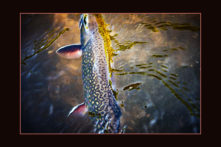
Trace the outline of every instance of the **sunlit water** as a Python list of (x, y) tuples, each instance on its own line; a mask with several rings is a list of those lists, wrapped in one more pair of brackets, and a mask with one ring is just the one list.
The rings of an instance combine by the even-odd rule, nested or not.
[[(117, 93), (117, 98), (122, 110), (121, 126), (126, 126), (126, 133), (181, 133), (186, 132), (195, 133), (200, 132), (200, 30), (200, 14), (103, 14), (105, 21), (109, 26), (112, 43), (112, 47), (116, 50), (112, 66), (114, 79), (113, 84)], [(57, 49), (67, 44), (80, 43), (80, 33), (78, 25), (80, 14), (22, 14), (21, 25), (21, 56), (22, 60), (21, 71), (21, 102), (22, 132), (65, 132), (64, 127), (71, 132), (90, 132), (90, 127), (81, 125), (85, 120), (75, 118), (72, 125), (67, 127), (65, 123), (67, 115), (72, 107), (84, 101), (83, 94), (83, 89), (81, 73), (81, 59), (73, 60), (64, 59), (58, 56), (55, 52)]]

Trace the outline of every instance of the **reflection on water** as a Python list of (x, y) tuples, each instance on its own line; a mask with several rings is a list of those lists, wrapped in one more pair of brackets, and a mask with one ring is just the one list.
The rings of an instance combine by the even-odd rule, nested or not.
[[(24, 64), (25, 64), (25, 60), (26, 60), (43, 51), (49, 47), (57, 38), (58, 40), (58, 36), (59, 38), (61, 34), (62, 35), (64, 32), (69, 30), (70, 29), (66, 28), (62, 30), (56, 34), (55, 30), (54, 29), (47, 32), (48, 33), (44, 36), (45, 37), (39, 40), (34, 40), (34, 53), (31, 55), (24, 57), (24, 59), (22, 59), (21, 63)], [(49, 53), (51, 53), (50, 51)]]
[(148, 29), (154, 32), (159, 32), (161, 30), (168, 30), (168, 28), (171, 28), (177, 30), (181, 30), (181, 31), (185, 30), (189, 30), (194, 32), (198, 32), (199, 31), (199, 27), (190, 25), (189, 23), (185, 23), (181, 24), (182, 23), (173, 23), (168, 21), (166, 22), (157, 22), (157, 20), (153, 19), (155, 20), (151, 20), (150, 23), (140, 23), (143, 25)]
[[(113, 91), (122, 109), (122, 113), (121, 124), (127, 126), (125, 132), (131, 133), (132, 132), (138, 133), (191, 132), (200, 132), (200, 43), (199, 27), (200, 25), (200, 16), (191, 14), (103, 14), (104, 21), (107, 25), (106, 35), (109, 35), (111, 41), (112, 55), (111, 71), (113, 76)], [(23, 63), (21, 68), (22, 104), (22, 132), (90, 132), (88, 123), (85, 119), (73, 120), (71, 125), (66, 120), (67, 112), (74, 106), (84, 101), (83, 94), (81, 74), (81, 59), (75, 60), (69, 60), (61, 58), (55, 54), (56, 49), (60, 48), (61, 46), (80, 42), (80, 35), (78, 24), (79, 14), (49, 14), (36, 15), (22, 14), (22, 41), (21, 56)], [(85, 124), (85, 129), (82, 130), (79, 124)], [(38, 25), (44, 20), (44, 24)]]

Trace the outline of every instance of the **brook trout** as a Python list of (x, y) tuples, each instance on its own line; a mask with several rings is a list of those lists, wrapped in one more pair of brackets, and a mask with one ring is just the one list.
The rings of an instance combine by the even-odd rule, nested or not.
[(115, 99), (115, 96), (112, 90), (111, 83), (111, 69), (110, 65), (112, 56), (111, 57), (112, 51), (110, 47), (110, 39), (107, 33), (106, 25), (101, 14), (82, 14), (80, 18), (79, 24), (80, 32), (80, 37), (81, 45), (72, 44), (59, 48), (56, 52), (61, 56), (70, 59), (74, 59), (78, 58), (82, 56), (82, 68), (83, 90), (85, 102), (76, 106), (69, 112), (69, 118), (73, 114), (78, 114), (83, 115), (88, 114), (94, 124), (94, 133), (120, 133), (120, 122), (121, 112), (120, 108)]

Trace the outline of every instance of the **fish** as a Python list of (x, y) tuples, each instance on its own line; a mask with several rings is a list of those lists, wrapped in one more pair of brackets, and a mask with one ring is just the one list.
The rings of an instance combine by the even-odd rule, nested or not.
[(61, 47), (56, 52), (58, 55), (67, 59), (73, 59), (82, 58), (82, 64), (81, 66), (82, 70), (83, 90), (84, 102), (72, 108), (67, 116), (70, 117), (73, 115), (81, 115), (83, 116), (88, 115), (92, 121), (94, 125), (94, 133), (100, 133), (98, 134), (107, 133), (121, 133), (120, 124), (120, 120), (122, 113), (119, 105), (114, 94), (113, 87), (111, 69), (111, 60), (112, 49), (108, 48), (110, 44), (110, 40), (109, 36), (105, 35), (105, 23), (101, 14), (81, 14), (79, 22), (80, 34), (80, 44), (72, 44)]

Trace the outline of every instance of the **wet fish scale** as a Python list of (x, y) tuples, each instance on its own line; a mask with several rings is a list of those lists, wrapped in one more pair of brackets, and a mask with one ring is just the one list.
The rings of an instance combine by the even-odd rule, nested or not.
[[(96, 125), (96, 131), (98, 132), (103, 130), (106, 123), (110, 127), (109, 132), (118, 132), (119, 126), (119, 120), (121, 113), (120, 109), (116, 102), (111, 88), (109, 84), (107, 75), (108, 71), (108, 66), (106, 62), (104, 49), (103, 40), (98, 31), (98, 29), (97, 28), (91, 37), (91, 38), (87, 44), (83, 49), (82, 60), (82, 65), (84, 93), (89, 112), (95, 112), (103, 115), (100, 117), (102, 118), (94, 117), (94, 121), (99, 121), (101, 125)], [(108, 117), (109, 115), (108, 120), (103, 118), (108, 114)], [(107, 122), (110, 120), (112, 119), (111, 124)], [(87, 89), (91, 89), (91, 93)], [(90, 63), (92, 64), (87, 64)]]

